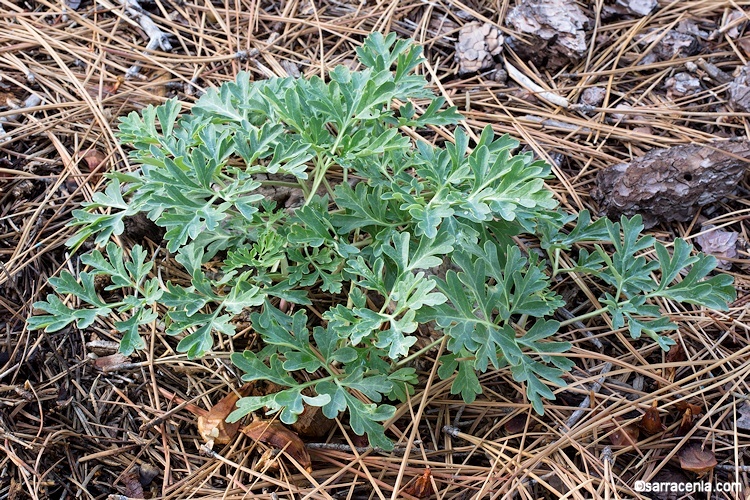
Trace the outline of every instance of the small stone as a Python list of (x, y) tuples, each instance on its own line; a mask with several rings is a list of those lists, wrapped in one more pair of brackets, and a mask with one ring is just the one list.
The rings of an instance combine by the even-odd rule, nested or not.
[(582, 93), (579, 100), (579, 103), (594, 107), (599, 107), (603, 103), (606, 93), (606, 89), (602, 87), (587, 87)]
[(492, 75), (492, 79), (497, 82), (503, 85), (507, 83), (508, 78), (508, 74), (506, 70), (499, 64), (495, 66), (495, 70)]

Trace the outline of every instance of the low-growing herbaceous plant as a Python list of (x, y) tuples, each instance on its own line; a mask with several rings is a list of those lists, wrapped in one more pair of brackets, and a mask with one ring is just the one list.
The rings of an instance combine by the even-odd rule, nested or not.
[[(513, 154), (519, 142), (485, 128), (476, 142), (458, 125), (453, 141), (437, 147), (418, 137), (413, 130), (457, 125), (462, 116), (426, 89), (426, 79), (413, 71), (421, 63), (421, 49), (407, 41), (375, 33), (357, 51), (362, 71), (337, 66), (325, 79), (277, 78), (252, 82), (247, 72), (202, 96), (189, 113), (178, 118), (182, 106), (174, 100), (122, 118), (119, 134), (137, 171), (111, 173), (105, 190), (73, 215), (78, 232), (67, 244), (76, 249), (90, 237), (97, 247), (79, 257), (86, 268), (77, 277), (66, 271), (49, 280), (56, 292), (34, 306), (45, 313), (28, 318), (29, 328), (57, 331), (71, 324), (86, 329), (100, 317), (113, 316), (123, 354), (146, 347), (141, 334), (157, 321), (167, 334), (181, 338), (176, 348), (192, 359), (211, 354), (215, 336), (234, 336), (237, 315), (250, 313), (253, 332), (262, 339), (262, 346), (230, 355), (246, 381), (266, 380), (284, 388), (271, 395), (242, 398), (231, 420), (264, 408), (290, 424), (306, 405), (319, 406), (329, 419), (346, 413), (352, 431), (367, 435), (373, 447), (393, 448), (381, 423), (394, 415), (393, 401), (405, 401), (419, 380), (413, 361), (443, 344), (438, 375), (453, 382), (451, 391), (471, 403), (482, 390), (477, 373), (508, 367), (536, 412), (544, 412), (543, 399), (555, 399), (550, 386), (565, 386), (562, 376), (575, 365), (566, 355), (572, 345), (555, 339), (576, 321), (600, 316), (615, 329), (627, 329), (635, 340), (645, 334), (666, 350), (675, 342), (666, 334), (677, 329), (654, 301), (663, 299), (724, 310), (735, 295), (731, 277), (721, 274), (709, 277), (716, 258), (697, 253), (681, 238), (668, 247), (642, 234), (641, 217), (593, 221), (585, 210), (575, 217), (563, 212), (545, 182), (551, 167), (527, 154)], [(576, 318), (558, 322), (552, 317), (565, 303), (551, 285), (555, 279), (570, 274), (591, 276), (599, 285), (598, 303)], [(139, 244), (126, 251), (111, 240), (123, 232), (125, 219), (142, 212), (164, 230), (165, 246), (151, 251)], [(258, 192), (263, 184), (301, 189), (302, 205), (294, 210), (278, 206)], [(187, 278), (164, 282), (154, 267), (155, 252), (167, 252)], [(417, 349), (417, 329), (432, 342)], [(519, 247), (520, 239), (538, 242), (537, 248)], [(323, 316), (308, 314), (310, 305)]]

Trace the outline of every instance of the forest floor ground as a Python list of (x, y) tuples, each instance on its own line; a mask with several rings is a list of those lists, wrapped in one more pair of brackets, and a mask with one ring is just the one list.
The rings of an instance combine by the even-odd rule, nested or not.
[[(114, 367), (93, 360), (93, 341), (117, 341), (106, 325), (48, 333), (28, 331), (25, 324), (33, 303), (51, 292), (47, 280), (64, 269), (78, 270), (81, 262), (65, 248), (72, 211), (103, 186), (102, 172), (129, 169), (127, 150), (115, 139), (118, 117), (175, 96), (188, 107), (204, 89), (233, 79), (240, 70), (256, 77), (324, 75), (337, 64), (352, 64), (355, 48), (372, 31), (393, 32), (423, 45), (427, 63), (422, 69), (433, 89), (464, 113), (466, 126), (477, 135), (485, 125), (518, 138), (525, 148), (554, 166), (549, 185), (565, 210), (601, 212), (590, 193), (602, 168), (632, 160), (653, 149), (748, 137), (748, 115), (729, 105), (731, 81), (750, 56), (750, 2), (709, 0), (663, 1), (647, 16), (612, 13), (601, 0), (578, 3), (587, 20), (583, 56), (553, 69), (506, 46), (485, 69), (461, 74), (455, 56), (460, 29), (472, 22), (491, 23), (507, 37), (519, 36), (505, 21), (513, 2), (393, 0), (377, 1), (319, 0), (141, 1), (142, 11), (108, 0), (2, 0), (0, 23), (0, 118), (4, 131), (0, 148), (0, 499), (137, 497), (137, 472), (156, 474), (143, 488), (144, 498), (334, 498), (338, 499), (433, 498), (681, 498), (634, 492), (636, 482), (740, 484), (740, 492), (690, 494), (684, 498), (750, 498), (750, 443), (750, 331), (748, 327), (750, 186), (747, 174), (733, 192), (702, 208), (690, 221), (659, 223), (648, 231), (664, 243), (682, 237), (694, 242), (708, 223), (738, 233), (737, 253), (725, 272), (734, 276), (739, 298), (726, 312), (675, 309), (667, 311), (680, 327), (673, 336), (683, 352), (670, 356), (648, 340), (631, 341), (622, 332), (583, 324), (602, 344), (601, 348), (583, 335), (573, 343), (577, 366), (542, 417), (533, 412), (507, 370), (491, 370), (480, 377), (485, 393), (469, 405), (450, 393), (450, 385), (430, 378), (429, 362), (423, 374), (425, 383), (391, 424), (404, 437), (393, 452), (351, 448), (342, 438), (348, 431), (343, 421), (312, 454), (313, 473), (304, 475), (283, 459), (261, 464), (256, 445), (246, 436), (203, 455), (194, 416), (164, 396), (165, 390), (207, 408), (238, 385), (225, 355), (192, 361), (174, 351), (174, 339), (153, 338), (147, 348)], [(517, 78), (503, 79), (504, 60), (536, 85), (577, 105), (586, 89), (599, 88), (591, 106), (560, 106)], [(171, 49), (144, 50), (149, 40), (138, 17), (147, 15), (168, 37)], [(697, 461), (717, 461), (702, 478), (680, 465), (689, 446)], [(652, 436), (634, 430), (653, 405), (664, 428)], [(658, 44), (674, 31), (693, 37), (687, 50)], [(581, 419), (569, 420), (580, 406)], [(461, 432), (444, 433), (447, 424)]]

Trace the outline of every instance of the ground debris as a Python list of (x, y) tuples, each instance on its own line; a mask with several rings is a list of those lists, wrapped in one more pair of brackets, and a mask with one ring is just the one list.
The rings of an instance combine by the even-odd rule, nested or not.
[(703, 252), (717, 257), (717, 267), (724, 269), (731, 269), (732, 263), (728, 259), (736, 258), (738, 256), (737, 245), (739, 233), (734, 231), (728, 231), (717, 229), (712, 225), (701, 226), (701, 233), (695, 239)]
[(709, 32), (705, 30), (701, 29), (701, 27), (695, 20), (689, 19), (683, 19), (676, 25), (678, 26), (674, 29), (679, 33), (691, 35), (699, 39), (710, 39), (715, 35), (715, 31)]
[(472, 73), (494, 67), (495, 63), (493, 57), (501, 52), (504, 39), (496, 27), (488, 23), (471, 22), (465, 25), (460, 31), (456, 49), (455, 58), (459, 65), (459, 74), (465, 74)]
[(674, 59), (682, 59), (696, 54), (700, 48), (700, 44), (698, 38), (693, 34), (681, 32), (675, 29), (669, 31), (665, 34), (662, 30), (656, 29), (652, 29), (646, 34), (640, 36), (638, 40), (641, 45), (646, 49), (650, 48), (650, 52), (646, 56), (641, 59), (639, 65), (651, 64), (660, 61), (668, 61)]
[(245, 427), (240, 431), (255, 441), (265, 444), (274, 449), (286, 451), (288, 455), (295, 459), (308, 472), (312, 471), (310, 456), (298, 435), (288, 429), (279, 420), (262, 420), (258, 419)]
[(745, 12), (736, 8), (727, 16), (721, 29), (729, 38), (734, 39), (738, 38), (740, 34), (744, 29), (747, 18)]
[(608, 0), (606, 4), (603, 7), (603, 14), (605, 17), (622, 16), (633, 16), (642, 17), (648, 15), (654, 11), (658, 5), (658, 0)]
[(599, 107), (603, 102), (606, 95), (606, 89), (603, 87), (587, 87), (582, 93), (579, 100), (580, 103), (589, 106), (595, 107)]
[(504, 21), (518, 33), (518, 37), (506, 41), (519, 56), (530, 59), (535, 65), (554, 71), (572, 62), (580, 60), (587, 52), (585, 29), (591, 22), (576, 3), (570, 0), (525, 0), (510, 11)]
[(122, 480), (125, 485), (125, 492), (124, 496), (131, 498), (141, 499), (145, 498), (142, 484), (140, 483), (138, 470), (135, 468), (127, 472), (123, 475)]
[(696, 77), (686, 72), (680, 72), (671, 77), (665, 82), (666, 94), (668, 99), (672, 99), (692, 95), (698, 92), (701, 88), (700, 80)]
[[(685, 486), (691, 484), (690, 480), (683, 472), (671, 467), (665, 467), (656, 474), (654, 478), (650, 481), (652, 491), (656, 492), (652, 498), (659, 498), (659, 500), (679, 500), (686, 497), (678, 491), (686, 491)], [(677, 487), (681, 487), (683, 490), (677, 490)]]
[(740, 68), (739, 72), (732, 82), (728, 86), (729, 105), (736, 111), (745, 112), (750, 112), (750, 64), (746, 64)]
[(737, 428), (745, 430), (750, 430), (750, 402), (746, 401), (743, 405), (738, 408), (739, 419), (738, 417), (736, 422)]
[(684, 446), (678, 453), (681, 469), (692, 472), (696, 474), (700, 477), (711, 471), (717, 465), (717, 461), (713, 452), (709, 449), (705, 447), (699, 442), (693, 441)]
[(747, 169), (747, 162), (742, 158), (750, 158), (750, 141), (727, 141), (704, 145), (681, 145), (665, 149), (654, 149), (630, 162), (611, 166), (601, 171), (597, 177), (597, 185), (591, 192), (592, 197), (599, 202), (602, 213), (610, 217), (618, 217), (622, 214), (629, 215), (642, 214), (647, 228), (662, 222), (690, 220), (701, 207), (719, 200), (734, 190)]

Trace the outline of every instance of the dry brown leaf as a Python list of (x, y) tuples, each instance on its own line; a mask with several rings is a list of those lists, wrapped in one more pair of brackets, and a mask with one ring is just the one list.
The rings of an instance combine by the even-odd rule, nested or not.
[(185, 404), (185, 409), (187, 410), (195, 416), (200, 417), (204, 417), (207, 415), (208, 411), (198, 406), (191, 403), (187, 403), (187, 401), (173, 393), (172, 393), (161, 387), (159, 387), (159, 392), (165, 397), (171, 401), (176, 404)]
[(312, 406), (305, 404), (303, 412), (299, 415), (297, 421), (290, 426), (298, 435), (310, 438), (320, 438), (328, 434), (335, 425), (335, 421), (324, 416), (321, 407)]
[(427, 498), (433, 494), (433, 489), (431, 479), (431, 468), (426, 468), (422, 476), (418, 477), (415, 482), (408, 486), (403, 490), (404, 494), (410, 495), (419, 498)]
[(684, 411), (680, 425), (675, 433), (676, 436), (683, 436), (687, 434), (692, 427), (693, 418), (693, 414), (689, 405)]
[(256, 420), (242, 429), (242, 433), (254, 440), (269, 446), (273, 448), (283, 450), (301, 465), (307, 472), (312, 472), (311, 461), (310, 457), (303, 443), (297, 434), (286, 428), (281, 422), (274, 420)]
[(746, 56), (750, 56), (750, 36), (746, 36), (741, 39), (737, 41), (737, 45), (742, 49)]
[(687, 357), (684, 349), (680, 343), (672, 345), (666, 355), (666, 362), (671, 363), (676, 363), (684, 361), (688, 358)]
[(523, 433), (526, 428), (527, 416), (522, 414), (520, 414), (513, 417), (505, 422), (504, 426), (506, 433), (510, 435)]
[(636, 444), (638, 440), (640, 432), (639, 428), (636, 424), (632, 424), (625, 426), (619, 426), (618, 429), (611, 433), (608, 437), (613, 446), (632, 446), (637, 448)]
[(253, 469), (256, 470), (265, 472), (270, 471), (278, 471), (280, 468), (279, 454), (277, 449), (267, 448), (261, 455)]
[(91, 149), (83, 156), (88, 172), (94, 171), (100, 167), (101, 163), (105, 161), (106, 157), (104, 153), (100, 151), (95, 149)]
[(102, 369), (109, 368), (129, 362), (130, 358), (120, 353), (116, 353), (111, 355), (99, 357), (94, 360), (94, 364), (97, 368)]
[(703, 408), (699, 405), (683, 401), (679, 401), (675, 406), (678, 410), (684, 412), (689, 408), (693, 416), (703, 413)]
[(697, 442), (690, 442), (678, 452), (678, 456), (682, 470), (693, 472), (700, 476), (702, 476), (711, 471), (718, 464), (715, 455), (711, 450), (705, 449)]
[(139, 478), (139, 474), (137, 470), (130, 470), (122, 476), (122, 481), (125, 486), (124, 496), (131, 498), (141, 499), (145, 498), (143, 488)]
[[(329, 419), (323, 415), (322, 408), (313, 406), (303, 403), (304, 409), (302, 413), (298, 416), (297, 421), (288, 426), (301, 437), (310, 438), (321, 438), (327, 435), (335, 425), (335, 420)], [(246, 395), (257, 397), (269, 395), (279, 392), (284, 389), (283, 387), (268, 381), (255, 381), (250, 393)], [(302, 394), (309, 396), (315, 396), (314, 392), (306, 390)]]
[[(157, 98), (160, 99), (167, 97), (168, 88), (166, 84), (172, 80), (172, 76), (169, 72), (165, 71), (161, 71), (154, 76), (152, 80), (153, 86), (151, 92), (152, 95)], [(209, 10), (209, 16), (211, 13)]]
[(653, 435), (663, 431), (664, 429), (657, 406), (657, 402), (653, 401), (652, 405), (644, 414), (639, 423), (639, 427), (648, 435)]
[[(653, 486), (659, 488), (652, 491), (659, 491), (658, 495), (659, 500), (686, 500), (684, 492), (688, 491), (684, 486), (692, 482), (687, 475), (678, 469), (667, 466), (660, 470), (650, 482)], [(683, 488), (673, 490), (674, 487)]]
[(238, 433), (242, 420), (232, 423), (225, 422), (230, 413), (236, 409), (236, 404), (240, 397), (246, 396), (249, 392), (251, 388), (251, 384), (245, 384), (239, 389), (230, 393), (222, 399), (203, 415), (198, 415), (198, 431), (202, 438), (207, 442), (212, 440), (217, 444), (225, 444), (230, 443)]

